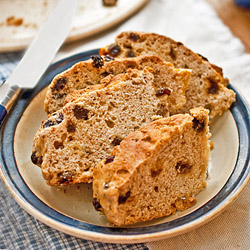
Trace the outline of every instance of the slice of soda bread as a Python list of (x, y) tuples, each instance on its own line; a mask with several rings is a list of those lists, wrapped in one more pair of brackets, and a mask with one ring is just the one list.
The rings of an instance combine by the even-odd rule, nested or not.
[(201, 108), (197, 108), (190, 111), (190, 114), (179, 114), (157, 120), (145, 125), (141, 129), (131, 133), (122, 141), (120, 145), (114, 148), (110, 155), (103, 160), (94, 168), (93, 181), (93, 204), (97, 210), (103, 211), (109, 221), (114, 224), (120, 226), (153, 219), (172, 214), (177, 210), (184, 210), (195, 204), (196, 200), (194, 196), (202, 190), (206, 185), (206, 173), (209, 157), (209, 146), (208, 139), (209, 135), (208, 120), (208, 110)]
[[(142, 70), (146, 67), (150, 67), (153, 69), (154, 79), (154, 86), (160, 90), (163, 86), (167, 88), (168, 95), (164, 95), (170, 105), (168, 110), (173, 113), (184, 105), (186, 101), (185, 93), (187, 89), (190, 76), (190, 70), (182, 69), (175, 69), (171, 63), (167, 63), (161, 59), (155, 56), (144, 56), (136, 58), (120, 59), (115, 60), (109, 56), (103, 57), (97, 56), (93, 56), (92, 59), (77, 63), (69, 69), (56, 76), (51, 83), (48, 88), (44, 104), (46, 113), (50, 114), (58, 110), (63, 107), (64, 101), (67, 95), (73, 91), (85, 88), (92, 85), (99, 84), (102, 79), (110, 74), (115, 75), (126, 72), (130, 68)], [(162, 89), (162, 93), (164, 94), (164, 90)]]
[[(84, 90), (80, 97), (77, 97), (55, 113), (43, 122), (34, 139), (31, 159), (33, 163), (41, 167), (43, 175), (49, 185), (65, 185), (86, 182), (92, 182), (92, 172), (95, 165), (109, 154), (114, 146), (118, 145), (128, 134), (154, 119), (168, 116), (168, 112), (163, 112), (164, 107), (167, 106), (167, 100), (163, 97), (168, 94), (158, 95), (158, 90), (155, 85), (154, 76), (151, 72), (151, 68), (146, 68), (142, 71), (132, 69), (125, 73), (104, 79), (99, 86)], [(169, 86), (167, 82), (165, 86)]]
[(226, 87), (228, 83), (228, 79), (223, 79), (222, 71), (220, 67), (210, 64), (207, 59), (195, 53), (186, 47), (181, 43), (164, 36), (153, 33), (133, 32), (123, 32), (116, 37), (115, 43), (100, 49), (100, 55), (108, 55), (121, 58), (141, 56), (142, 55), (155, 55), (160, 57), (165, 61), (173, 63), (174, 67), (181, 68), (191, 69), (192, 71), (189, 87), (186, 93), (187, 103), (175, 113), (183, 113), (188, 112), (192, 108), (200, 106), (204, 107), (210, 110), (210, 119), (217, 115), (221, 115), (225, 111), (229, 109), (231, 105), (235, 100), (235, 93)]

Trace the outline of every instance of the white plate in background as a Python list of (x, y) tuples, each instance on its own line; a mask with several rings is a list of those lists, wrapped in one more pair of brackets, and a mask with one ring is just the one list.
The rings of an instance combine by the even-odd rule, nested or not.
[[(40, 27), (47, 19), (49, 15), (56, 5), (59, 0), (16, 0), (6, 1), (2, 0), (0, 3), (0, 9), (1, 13), (0, 18), (0, 52), (14, 51), (26, 48), (31, 42), (36, 35)], [(118, 0), (116, 5), (111, 7), (104, 7), (101, 0), (78, 0), (78, 7), (73, 21), (71, 30), (66, 41), (69, 42), (84, 38), (105, 30), (115, 25), (129, 17), (145, 5), (150, 0)], [(19, 25), (8, 25), (7, 20), (12, 17)]]

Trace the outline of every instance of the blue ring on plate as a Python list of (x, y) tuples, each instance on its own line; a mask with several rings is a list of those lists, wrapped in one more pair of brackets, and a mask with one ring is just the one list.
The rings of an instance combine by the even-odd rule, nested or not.
[(40, 80), (36, 88), (30, 91), (24, 92), (2, 127), (0, 137), (0, 147), (1, 151), (0, 160), (2, 171), (8, 183), (17, 195), (26, 202), (30, 204), (33, 208), (55, 221), (60, 222), (67, 226), (88, 231), (97, 233), (127, 236), (131, 235), (152, 234), (177, 228), (199, 219), (206, 215), (215, 211), (217, 207), (232, 196), (241, 186), (248, 176), (250, 171), (249, 157), (250, 151), (250, 111), (248, 105), (233, 86), (229, 83), (229, 88), (233, 89), (236, 93), (236, 101), (231, 108), (231, 112), (237, 125), (239, 137), (239, 148), (237, 160), (234, 170), (227, 182), (217, 195), (197, 210), (187, 215), (168, 222), (152, 226), (132, 228), (128, 228), (106, 227), (94, 225), (73, 219), (62, 214), (52, 209), (35, 196), (33, 192), (28, 188), (20, 175), (15, 161), (13, 143), (14, 145), (14, 136), (16, 127), (25, 109), (32, 99), (45, 87), (50, 83), (54, 76), (70, 67), (80, 61), (89, 59), (91, 55), (98, 54), (98, 49), (78, 54), (62, 60), (50, 66), (43, 76)]

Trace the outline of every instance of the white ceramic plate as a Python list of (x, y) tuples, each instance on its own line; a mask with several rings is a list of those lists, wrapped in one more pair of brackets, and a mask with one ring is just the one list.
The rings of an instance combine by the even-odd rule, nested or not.
[[(40, 27), (47, 19), (49, 15), (56, 5), (59, 0), (12, 0), (10, 1), (0, 1), (0, 8), (1, 12), (0, 19), (0, 52), (13, 51), (26, 48), (31, 42), (36, 35)], [(73, 20), (71, 31), (66, 41), (68, 42), (89, 36), (109, 28), (112, 26), (117, 24), (130, 16), (141, 8), (149, 0), (118, 0), (116, 6), (112, 7), (104, 7), (101, 0), (78, 0), (78, 6), (77, 11)], [(6, 21), (11, 18), (13, 20)]]
[(197, 204), (186, 211), (179, 211), (174, 215), (121, 228), (110, 225), (105, 217), (94, 209), (92, 205), (92, 191), (90, 183), (60, 188), (47, 186), (38, 167), (33, 165), (30, 160), (33, 138), (42, 121), (47, 116), (43, 110), (43, 102), (47, 85), (55, 75), (69, 67), (78, 61), (88, 59), (90, 55), (95, 54), (99, 51), (95, 50), (76, 55), (61, 61), (51, 66), (47, 71), (35, 90), (24, 93), (10, 115), (1, 131), (0, 143), (1, 151), (0, 161), (1, 167), (0, 175), (16, 201), (28, 212), (46, 224), (59, 230), (81, 238), (114, 243), (136, 243), (156, 240), (180, 234), (203, 224), (221, 212), (225, 208), (234, 201), (250, 179), (249, 150), (250, 131), (249, 108), (237, 91), (230, 85), (237, 92), (237, 100), (230, 110), (211, 124), (212, 140), (215, 148), (211, 151), (207, 187), (197, 195)]

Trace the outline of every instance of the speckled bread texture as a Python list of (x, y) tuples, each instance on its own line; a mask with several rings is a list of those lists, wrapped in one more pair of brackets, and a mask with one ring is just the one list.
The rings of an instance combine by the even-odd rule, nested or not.
[(171, 63), (167, 63), (158, 57), (154, 56), (144, 56), (136, 58), (118, 59), (114, 60), (110, 57), (106, 57), (94, 56), (93, 59), (77, 63), (69, 69), (56, 76), (51, 83), (48, 88), (44, 104), (46, 113), (50, 114), (62, 108), (66, 97), (70, 93), (75, 90), (79, 90), (95, 84), (99, 84), (102, 79), (110, 74), (115, 75), (126, 72), (127, 70), (132, 68), (141, 70), (146, 67), (150, 67), (153, 69), (154, 79), (154, 84), (157, 88), (161, 88), (163, 86), (169, 88), (171, 93), (167, 96), (163, 97), (168, 99), (168, 103), (172, 103), (169, 107), (169, 111), (173, 113), (185, 104), (186, 100), (185, 93), (187, 89), (190, 76), (190, 70), (179, 69), (175, 69)]
[(223, 79), (222, 69), (215, 65), (209, 63), (207, 59), (195, 53), (186, 47), (181, 43), (164, 36), (153, 33), (131, 32), (124, 32), (116, 37), (115, 43), (100, 49), (100, 55), (106, 55), (108, 54), (114, 57), (124, 58), (127, 57), (133, 57), (143, 55), (155, 55), (160, 57), (165, 61), (173, 63), (175, 67), (180, 68), (192, 69), (192, 73), (188, 90), (187, 90), (186, 95), (187, 101), (185, 105), (175, 113), (183, 113), (187, 112), (192, 108), (200, 106), (204, 107), (210, 110), (210, 119), (217, 115), (221, 115), (225, 111), (229, 109), (231, 105), (235, 100), (235, 93), (226, 87), (228, 83), (228, 79)]
[(142, 71), (131, 69), (126, 73), (108, 77), (102, 81), (100, 85), (90, 87), (84, 90), (80, 97), (76, 97), (65, 105), (63, 108), (49, 116), (48, 120), (43, 121), (41, 126), (34, 139), (32, 155), (31, 158), (33, 163), (41, 167), (43, 175), (49, 185), (66, 185), (87, 182), (92, 182), (92, 172), (95, 165), (109, 154), (114, 146), (118, 145), (129, 133), (139, 128), (143, 125), (155, 119), (168, 116), (168, 112), (163, 112), (162, 107), (167, 106), (165, 95), (157, 96), (155, 86), (154, 76), (151, 72), (152, 68), (146, 68)]
[(140, 128), (141, 129), (131, 133), (122, 141), (120, 145), (114, 148), (109, 157), (101, 161), (94, 169), (93, 182), (93, 204), (97, 210), (103, 211), (109, 221), (114, 224), (120, 226), (153, 219), (173, 214), (177, 210), (184, 210), (190, 207), (196, 203), (195, 195), (199, 193), (206, 185), (205, 181), (209, 155), (209, 146), (208, 139), (209, 135), (208, 120), (208, 110), (201, 108), (197, 108), (190, 111), (191, 115), (187, 114), (180, 114), (154, 121)]

